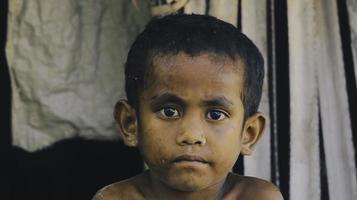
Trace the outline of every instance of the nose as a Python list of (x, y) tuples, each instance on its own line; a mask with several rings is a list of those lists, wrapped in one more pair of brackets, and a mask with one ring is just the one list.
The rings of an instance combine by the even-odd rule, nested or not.
[(191, 119), (186, 119), (182, 121), (182, 127), (176, 138), (176, 142), (181, 146), (192, 145), (197, 145), (202, 146), (206, 144), (206, 137), (204, 132), (203, 123), (203, 122), (198, 119), (189, 118)]

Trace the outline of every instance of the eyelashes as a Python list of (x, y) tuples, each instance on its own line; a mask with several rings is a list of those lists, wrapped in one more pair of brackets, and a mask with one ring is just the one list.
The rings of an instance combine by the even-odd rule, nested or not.
[(159, 111), (159, 112), (162, 117), (169, 119), (175, 119), (180, 117), (181, 115), (178, 109), (176, 109), (172, 107), (165, 107), (163, 108)]
[(227, 117), (229, 117), (227, 116), (229, 115), (224, 112), (220, 110), (211, 110), (213, 111), (209, 111), (206, 115), (207, 119), (213, 120), (216, 121), (221, 121), (225, 119)]
[[(183, 116), (183, 112), (176, 108), (171, 106), (166, 106), (164, 107), (163, 107), (157, 112), (160, 118), (169, 120), (173, 120), (181, 118)], [(210, 121), (222, 121), (229, 117), (228, 113), (226, 111), (219, 109), (209, 109), (205, 115), (206, 119)]]

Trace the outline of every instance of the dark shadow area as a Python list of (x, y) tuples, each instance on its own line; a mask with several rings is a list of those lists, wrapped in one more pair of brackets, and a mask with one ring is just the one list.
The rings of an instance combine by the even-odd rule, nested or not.
[(329, 200), (329, 190), (328, 181), (326, 164), (325, 155), (324, 139), (323, 136), (322, 124), (320, 108), (319, 106), (319, 143), (320, 149), (319, 147), (320, 165), (320, 177), (321, 195), (321, 200)]
[(0, 108), (0, 121), (1, 119), (0, 128), (0, 161), (1, 165), (0, 172), (0, 198), (8, 199), (9, 195), (10, 187), (7, 180), (11, 180), (11, 176), (9, 172), (12, 170), (11, 165), (12, 160), (10, 156), (11, 138), (10, 118), (11, 98), (11, 93), (9, 73), (7, 66), (5, 53), (5, 49), (7, 29), (7, 19), (8, 1), (4, 0), (0, 2), (0, 89), (1, 93)]
[(277, 133), (278, 158), (279, 176), (280, 188), (285, 200), (289, 200), (289, 194), (290, 186), (289, 188), (290, 176), (290, 162), (289, 164), (290, 156), (290, 108), (289, 75), (289, 53), (288, 30), (287, 0), (274, 0), (274, 6), (275, 42), (276, 84), (276, 93), (277, 99), (276, 105), (278, 105), (276, 109), (277, 114), (276, 118), (277, 124)]
[(27, 152), (21, 149), (14, 147), (11, 148), (11, 158), (12, 160), (10, 168), (11, 179), (7, 182), (10, 186), (9, 199), (63, 200), (76, 199), (91, 199), (95, 192), (102, 187), (111, 183), (128, 178), (140, 173), (143, 169), (143, 165), (139, 153), (136, 149), (126, 147), (121, 141), (94, 141), (79, 139), (70, 139), (68, 140), (63, 140), (45, 149), (32, 153)]
[(244, 156), (240, 155), (238, 158), (238, 159), (233, 167), (233, 172), (238, 174), (243, 175), (244, 173)]
[[(341, 37), (342, 50), (344, 66), (345, 70), (346, 82), (346, 88), (348, 96), (349, 109), (349, 113), (351, 121), (352, 137), (355, 150), (357, 149), (357, 108), (357, 90), (355, 73), (354, 68), (355, 64), (353, 60), (352, 49), (353, 42), (351, 42), (349, 14), (347, 8), (346, 0), (337, 0), (338, 13), (339, 25)], [(355, 152), (355, 163), (357, 167), (357, 155), (356, 150)]]

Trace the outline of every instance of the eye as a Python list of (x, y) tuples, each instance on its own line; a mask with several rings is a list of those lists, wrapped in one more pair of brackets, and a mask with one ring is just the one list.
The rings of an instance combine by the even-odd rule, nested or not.
[(166, 107), (162, 108), (159, 112), (160, 112), (160, 116), (161, 115), (165, 118), (179, 118), (180, 116), (179, 111), (177, 109), (170, 107)]
[(223, 120), (227, 117), (227, 113), (226, 115), (223, 111), (217, 110), (211, 110), (213, 111), (209, 111), (207, 114), (207, 118), (211, 120), (214, 120), (219, 121)]

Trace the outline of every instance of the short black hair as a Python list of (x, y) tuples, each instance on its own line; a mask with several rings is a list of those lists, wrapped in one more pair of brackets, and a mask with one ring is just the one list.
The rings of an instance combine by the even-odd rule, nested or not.
[(243, 94), (244, 116), (246, 118), (256, 113), (258, 108), (261, 97), (264, 74), (264, 60), (259, 50), (249, 38), (239, 31), (239, 29), (228, 23), (211, 16), (206, 15), (186, 14), (174, 14), (161, 17), (153, 18), (147, 25), (143, 32), (139, 34), (130, 49), (125, 66), (125, 88), (128, 101), (136, 110), (139, 106), (140, 94), (144, 89), (146, 72), (147, 73), (155, 55), (174, 55), (180, 52), (183, 52), (191, 56), (197, 56), (204, 53), (211, 53), (230, 57), (233, 61), (240, 59), (244, 65), (244, 77)]

